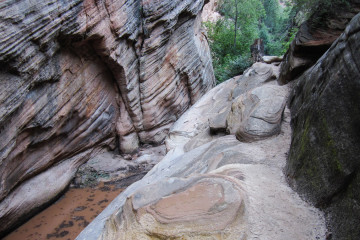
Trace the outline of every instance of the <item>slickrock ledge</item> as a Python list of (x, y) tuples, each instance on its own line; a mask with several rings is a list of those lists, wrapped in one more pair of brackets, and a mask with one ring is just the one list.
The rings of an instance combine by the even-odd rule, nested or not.
[[(276, 79), (278, 66), (262, 63), (256, 63), (241, 76), (229, 80), (219, 85), (207, 93), (182, 116), (172, 127), (167, 141), (168, 153), (143, 179), (133, 184), (122, 193), (78, 236), (76, 240), (115, 239), (228, 239), (274, 239), (281, 240), (326, 239), (326, 231), (324, 214), (304, 201), (288, 186), (283, 171), (290, 146), (291, 134), (289, 110), (284, 103), (290, 90), (287, 86), (278, 86)], [(216, 122), (217, 126), (226, 127), (226, 116), (224, 121), (215, 121), (217, 117), (230, 115), (231, 106), (240, 95), (246, 99), (252, 96), (248, 93), (262, 87), (279, 88), (285, 93), (284, 100), (272, 102), (277, 111), (272, 111), (277, 118), (280, 113), (279, 130), (252, 142), (241, 142), (235, 136), (219, 131), (211, 130), (211, 126)], [(267, 96), (259, 94), (260, 98)]]

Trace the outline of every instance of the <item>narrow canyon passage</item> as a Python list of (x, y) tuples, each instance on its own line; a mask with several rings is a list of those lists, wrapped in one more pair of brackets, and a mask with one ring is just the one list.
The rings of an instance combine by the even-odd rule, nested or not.
[(124, 190), (113, 184), (102, 183), (97, 186), (92, 188), (71, 188), (56, 202), (32, 218), (13, 232), (4, 238), (4, 240), (31, 240), (46, 239), (69, 240), (73, 240), (117, 195)]

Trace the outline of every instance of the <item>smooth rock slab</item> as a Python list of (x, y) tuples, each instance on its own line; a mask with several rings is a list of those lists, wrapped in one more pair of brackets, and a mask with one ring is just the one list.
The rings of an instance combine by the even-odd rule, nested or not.
[[(171, 235), (176, 239), (241, 239), (244, 235), (248, 239), (269, 239), (284, 240), (325, 239), (326, 231), (323, 214), (305, 202), (287, 185), (282, 170), (285, 165), (287, 152), (289, 151), (291, 134), (288, 110), (286, 108), (280, 134), (274, 137), (251, 143), (238, 142), (234, 135), (225, 136), (191, 149), (186, 153), (178, 148), (171, 149), (163, 160), (158, 164), (141, 180), (133, 184), (121, 194), (78, 236), (77, 240), (114, 239), (168, 239)], [(211, 212), (212, 209), (219, 210), (219, 206), (214, 203), (220, 199), (215, 192), (222, 193), (225, 199), (231, 199), (232, 208), (242, 200), (245, 209), (221, 216), (216, 226), (229, 223), (234, 213), (237, 212), (243, 221), (231, 221), (239, 227), (234, 230), (238, 235), (234, 238), (231, 231), (221, 230), (222, 235), (215, 231), (201, 235), (204, 228), (203, 222), (208, 223), (211, 229), (211, 218), (207, 218), (205, 213)], [(190, 230), (184, 222), (186, 218), (192, 225)], [(191, 235), (191, 229), (199, 229), (198, 234)], [(225, 186), (230, 187), (223, 192), (218, 190)], [(198, 205), (197, 202), (204, 202), (204, 205)], [(207, 184), (206, 188), (201, 184)]]

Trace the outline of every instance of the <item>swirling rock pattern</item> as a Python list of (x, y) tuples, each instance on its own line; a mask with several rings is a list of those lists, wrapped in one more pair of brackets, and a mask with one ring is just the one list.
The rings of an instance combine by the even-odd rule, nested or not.
[[(212, 68), (210, 54), (206, 39), (201, 28), (200, 16), (204, 0), (189, 1), (102, 0), (50, 1), (40, 2), (7, 0), (0, 3), (0, 172), (0, 202), (23, 183), (57, 164), (96, 147), (120, 148), (122, 152), (134, 152), (141, 143), (161, 143), (172, 123), (214, 85), (215, 81)], [(0, 233), (4, 230), (1, 225)]]
[(245, 209), (246, 196), (238, 179), (221, 175), (207, 174), (186, 179), (178, 178), (171, 178), (161, 181), (135, 192), (129, 197), (125, 203), (121, 217), (114, 216), (109, 220), (109, 224), (112, 224), (114, 228), (105, 232), (100, 239), (149, 239), (153, 238), (158, 239), (212, 239), (217, 236), (222, 239), (246, 239), (247, 233)]

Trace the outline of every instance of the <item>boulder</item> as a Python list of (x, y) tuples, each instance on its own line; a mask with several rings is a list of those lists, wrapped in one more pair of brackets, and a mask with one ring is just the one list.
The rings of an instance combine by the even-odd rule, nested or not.
[(133, 154), (125, 154), (121, 155), (104, 150), (93, 156), (84, 164), (80, 166), (72, 183), (72, 187), (91, 187), (96, 186), (102, 182), (107, 182), (116, 183), (117, 187), (125, 188), (134, 182), (140, 179), (156, 164), (163, 158), (166, 152), (166, 149), (164, 145), (153, 147), (149, 145), (145, 145), (140, 148), (138, 152)]
[(332, 234), (333, 239), (360, 239), (360, 182), (359, 175), (360, 163), (359, 159), (360, 153), (360, 73), (359, 69), (360, 63), (360, 14), (357, 14), (340, 37), (318, 61), (315, 66), (306, 71), (297, 81), (290, 99), (293, 133), (291, 147), (286, 169), (287, 178), (293, 188), (310, 201), (323, 209), (327, 214), (329, 230)]
[(250, 142), (273, 136), (280, 133), (280, 125), (283, 111), (285, 107), (289, 90), (288, 86), (279, 86), (267, 84), (253, 89), (248, 92), (241, 95), (233, 101), (231, 108), (226, 120), (227, 130), (230, 134), (236, 134), (237, 139), (241, 141)]
[[(244, 74), (233, 78), (218, 85), (206, 94), (186, 112), (181, 117), (171, 128), (168, 137), (165, 141), (168, 151), (177, 147), (181, 148), (189, 141), (199, 134), (202, 134), (203, 140), (198, 140), (202, 142), (206, 139), (210, 140), (216, 138), (216, 134), (223, 135), (227, 130), (226, 119), (230, 111), (233, 100), (250, 90), (266, 83), (275, 84), (276, 77), (278, 76), (278, 66), (262, 63), (254, 63), (252, 67), (246, 70)], [(204, 136), (208, 133), (211, 135)], [(210, 131), (206, 130), (210, 127)]]
[(283, 61), (283, 56), (263, 56), (262, 59), (264, 63), (269, 63), (267, 64), (275, 63), (279, 63)]

